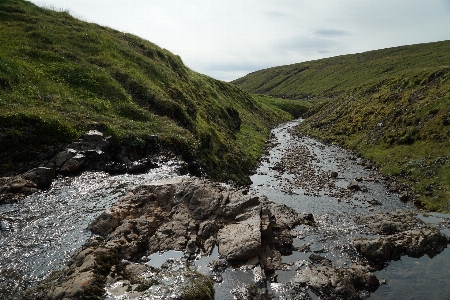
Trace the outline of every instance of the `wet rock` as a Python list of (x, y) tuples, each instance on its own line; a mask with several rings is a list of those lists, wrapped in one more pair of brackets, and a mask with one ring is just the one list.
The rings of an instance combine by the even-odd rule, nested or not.
[(0, 219), (0, 231), (7, 231), (11, 230), (11, 226), (10, 225), (7, 221), (3, 220)]
[(309, 257), (310, 261), (316, 264), (320, 264), (326, 266), (332, 266), (332, 264), (331, 260), (328, 259), (317, 254), (311, 254)]
[(48, 188), (57, 174), (68, 175), (75, 175), (83, 171), (106, 171), (114, 174), (125, 173), (129, 173), (133, 174), (145, 172), (152, 168), (158, 167), (158, 164), (154, 161), (159, 145), (157, 136), (145, 138), (142, 142), (143, 149), (138, 153), (134, 151), (133, 144), (122, 143), (113, 145), (111, 141), (110, 137), (106, 137), (100, 132), (96, 130), (92, 130), (82, 135), (80, 139), (71, 143), (63, 150), (55, 154), (53, 153), (44, 161), (40, 163), (40, 167), (31, 170), (23, 174), (5, 179), (0, 179), (0, 203), (21, 197), (11, 196), (13, 194), (24, 196), (31, 194), (39, 190)]
[(34, 169), (33, 169), (23, 174), (22, 177), (26, 180), (33, 182), (39, 189), (45, 189), (49, 187), (50, 187), (51, 183), (55, 176), (55, 172), (53, 169), (44, 167), (39, 167)]
[(360, 224), (364, 224), (368, 226), (372, 233), (381, 235), (375, 238), (356, 237), (353, 242), (356, 249), (371, 262), (378, 264), (386, 262), (393, 259), (397, 259), (402, 255), (407, 255), (415, 257), (419, 257), (426, 254), (431, 257), (441, 252), (450, 242), (450, 238), (443, 234), (437, 229), (416, 218), (414, 214), (401, 211), (397, 211), (392, 213), (381, 213), (366, 217), (357, 217), (356, 222)]
[(61, 271), (53, 272), (44, 282), (29, 289), (22, 298), (24, 299), (87, 299), (102, 295), (106, 279), (111, 269), (111, 265), (117, 260), (117, 252), (103, 247), (90, 247), (88, 246), (81, 249), (74, 254), (67, 268)]
[[(20, 199), (22, 197), (29, 195), (38, 191), (42, 189), (48, 188), (51, 184), (52, 179), (55, 177), (55, 173), (53, 169), (42, 167), (38, 167), (27, 172), (21, 175), (10, 177), (0, 178), (0, 204), (4, 202), (9, 202)], [(17, 195), (19, 197), (14, 197)]]
[(282, 269), (282, 259), (280, 251), (279, 251), (275, 249), (271, 249), (269, 245), (265, 245), (260, 252), (260, 259), (264, 268), (267, 273), (271, 273), (278, 269)]
[(211, 220), (208, 220), (203, 222), (199, 225), (198, 236), (205, 240), (209, 238), (210, 237), (215, 236), (219, 229), (217, 223)]
[(212, 271), (221, 273), (221, 272), (225, 271), (225, 269), (229, 267), (229, 266), (228, 262), (224, 259), (221, 259), (217, 260), (213, 260), (209, 263), (209, 267), (213, 270)]
[(111, 143), (109, 138), (104, 137), (103, 133), (96, 130), (91, 130), (83, 135), (78, 141), (75, 141), (67, 146), (66, 149), (57, 154), (51, 161), (50, 164), (55, 166), (57, 172), (66, 175), (75, 174), (84, 170), (103, 170), (105, 166), (111, 159)]
[(295, 225), (315, 222), (311, 214), (301, 215), (283, 205), (271, 203), (267, 199), (237, 190), (227, 188), (207, 181), (179, 178), (155, 184), (136, 187), (120, 200), (107, 212), (98, 217), (90, 226), (92, 231), (105, 236), (107, 246), (117, 248), (125, 259), (131, 259), (138, 253), (151, 253), (168, 250), (211, 251), (215, 244), (219, 244), (219, 253), (229, 260), (245, 260), (258, 255), (264, 245), (268, 245), (273, 249), (292, 249), (292, 236), (290, 231)]
[[(226, 259), (220, 263), (211, 263), (212, 269), (219, 269), (228, 266), (228, 262), (242, 262), (252, 269), (260, 265), (259, 275), (282, 268), (281, 252), (292, 248), (292, 229), (299, 224), (311, 224), (315, 221), (311, 214), (299, 214), (284, 205), (272, 203), (264, 197), (257, 197), (247, 191), (229, 188), (205, 180), (186, 178), (175, 178), (133, 188), (107, 211), (103, 213), (88, 226), (91, 231), (102, 236), (102, 243), (88, 244), (74, 256), (69, 266), (47, 291), (50, 297), (42, 299), (54, 299), (76, 297), (83, 295), (84, 291), (120, 282), (120, 291), (129, 289), (145, 295), (141, 291), (137, 291), (130, 278), (123, 281), (125, 265), (122, 261), (137, 262), (155, 252), (170, 250), (179, 250), (194, 254), (212, 251), (214, 245), (218, 245), (218, 252)], [(101, 266), (101, 276), (97, 275)], [(170, 266), (164, 269), (169, 273)]]
[(399, 199), (402, 201), (407, 201), (411, 200), (411, 196), (410, 195), (407, 191), (403, 191), (399, 196)]
[(349, 183), (347, 187), (347, 189), (354, 191), (358, 191), (361, 190), (361, 187), (357, 181), (353, 181)]
[(158, 167), (158, 164), (149, 159), (145, 158), (147, 159), (143, 159), (130, 163), (127, 169), (127, 173), (132, 174), (139, 174), (144, 173), (150, 169)]
[(360, 191), (364, 192), (364, 193), (368, 192), (368, 190), (367, 186), (363, 185), (360, 185)]
[(107, 212), (104, 212), (91, 223), (88, 227), (89, 230), (96, 234), (100, 234), (105, 235), (109, 233), (115, 228), (119, 225), (119, 219), (116, 217), (112, 215), (110, 211), (105, 211)]
[(311, 251), (310, 246), (309, 244), (304, 244), (306, 245), (299, 246), (297, 247), (297, 251), (302, 252), (309, 252)]
[(337, 268), (331, 264), (317, 266), (313, 264), (308, 264), (306, 268), (301, 269), (297, 271), (297, 276), (291, 279), (291, 284), (294, 290), (299, 290), (306, 287), (310, 289), (322, 299), (360, 299), (359, 296), (358, 290), (365, 289), (373, 289), (379, 286), (379, 282), (375, 275), (366, 267), (359, 265), (354, 265), (350, 268)]
[(383, 204), (379, 201), (375, 199), (374, 199), (367, 201), (369, 204), (374, 205), (381, 205)]
[(371, 176), (367, 177), (364, 179), (369, 182), (378, 182), (378, 179), (375, 178)]
[(55, 166), (58, 168), (60, 168), (67, 162), (74, 157), (77, 153), (77, 151), (73, 149), (67, 149), (57, 154), (54, 159)]

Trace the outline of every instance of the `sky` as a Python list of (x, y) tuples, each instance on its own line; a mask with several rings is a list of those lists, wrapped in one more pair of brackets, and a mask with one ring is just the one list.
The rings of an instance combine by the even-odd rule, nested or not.
[(317, 59), (405, 45), (450, 40), (450, 0), (190, 0), (30, 0), (37, 5), (58, 10), (69, 11), (71, 15), (80, 19), (106, 26), (144, 38), (181, 57), (183, 61), (190, 69), (220, 80), (231, 81), (252, 72), (271, 67), (308, 61)]

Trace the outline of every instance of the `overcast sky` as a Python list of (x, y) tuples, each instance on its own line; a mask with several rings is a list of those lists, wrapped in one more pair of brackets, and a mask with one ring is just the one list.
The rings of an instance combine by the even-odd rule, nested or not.
[(308, 61), (321, 58), (411, 44), (450, 40), (450, 0), (190, 0), (30, 0), (35, 4), (56, 9), (68, 10), (72, 15), (83, 20), (95, 23), (140, 36), (180, 56), (188, 67), (198, 72), (226, 81), (236, 79), (254, 71), (270, 67)]

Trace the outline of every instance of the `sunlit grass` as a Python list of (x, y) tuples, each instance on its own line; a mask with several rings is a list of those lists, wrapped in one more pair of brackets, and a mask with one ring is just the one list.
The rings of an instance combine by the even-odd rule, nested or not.
[(5, 0), (0, 3), (0, 39), (5, 42), (0, 43), (0, 128), (4, 133), (1, 147), (0, 173), (20, 165), (26, 157), (37, 150), (42, 151), (67, 143), (89, 129), (98, 129), (118, 139), (128, 135), (140, 137), (158, 135), (163, 145), (183, 155), (186, 159), (199, 161), (214, 180), (233, 180), (239, 183), (248, 183), (248, 173), (261, 151), (258, 147), (268, 134), (268, 127), (293, 117), (289, 114), (260, 103), (249, 94), (231, 85), (197, 73), (187, 68), (180, 58), (150, 42), (135, 36), (76, 19), (67, 12), (41, 8), (22, 0)]
[(373, 160), (384, 174), (397, 176), (400, 180), (410, 185), (418, 196), (418, 200), (427, 208), (433, 210), (443, 210), (450, 197), (450, 79), (450, 41), (440, 42), (393, 48), (353, 55), (348, 55), (287, 66), (272, 68), (249, 74), (233, 83), (251, 92), (293, 99), (313, 99), (328, 98), (328, 100), (318, 104), (308, 111), (309, 117), (302, 125), (302, 130), (323, 140), (345, 146)]

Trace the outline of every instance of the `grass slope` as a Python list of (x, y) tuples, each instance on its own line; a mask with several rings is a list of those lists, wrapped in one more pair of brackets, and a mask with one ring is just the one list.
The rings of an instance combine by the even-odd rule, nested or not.
[(234, 82), (243, 89), (269, 95), (294, 99), (305, 98), (330, 98), (309, 111), (310, 116), (302, 126), (302, 130), (321, 139), (353, 149), (377, 163), (383, 173), (396, 176), (414, 188), (419, 200), (429, 210), (449, 210), (445, 206), (450, 197), (450, 40), (434, 43), (406, 46), (332, 58), (264, 70), (250, 74)]
[(247, 183), (247, 174), (261, 153), (261, 147), (268, 134), (268, 128), (276, 123), (292, 118), (289, 114), (259, 102), (247, 93), (234, 86), (197, 73), (187, 68), (179, 57), (143, 39), (108, 28), (78, 20), (67, 13), (41, 8), (22, 0), (1, 0), (0, 5), (0, 153), (0, 174), (13, 170), (20, 171), (28, 167), (27, 162), (35, 158), (44, 159), (46, 152), (71, 141), (89, 129), (99, 129), (117, 138), (129, 135), (135, 138), (137, 146), (147, 135), (158, 135), (164, 145), (191, 160), (198, 160), (214, 180), (233, 180), (238, 183)]

